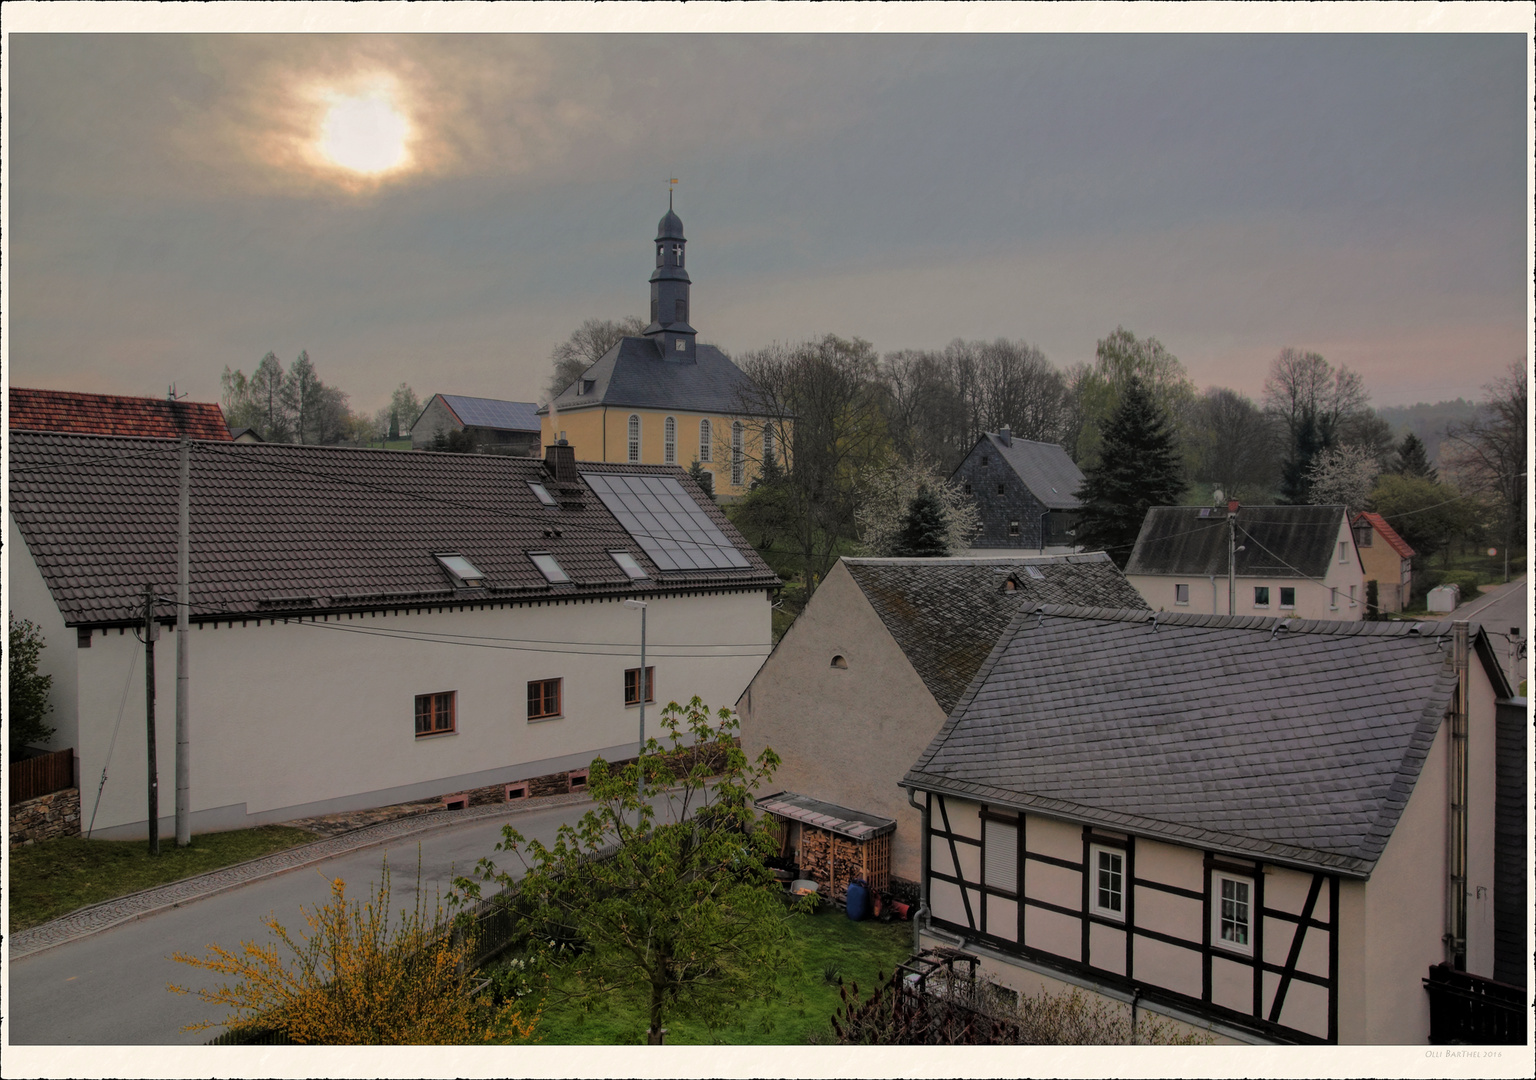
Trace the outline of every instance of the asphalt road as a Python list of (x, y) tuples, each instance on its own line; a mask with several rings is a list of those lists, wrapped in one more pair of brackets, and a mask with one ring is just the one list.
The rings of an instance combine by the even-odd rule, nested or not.
[[(236, 949), (242, 940), (266, 941), (268, 934), (260, 920), (271, 912), (291, 931), (305, 926), (298, 909), (327, 902), (332, 877), (346, 881), (349, 897), (367, 898), (369, 885), (378, 883), (386, 853), (391, 873), (392, 912), (415, 907), (419, 843), (422, 887), (430, 904), (434, 890), (446, 896), (456, 873), (468, 874), (479, 858), (492, 855), (503, 825), (510, 821), (523, 835), (551, 843), (561, 822), (575, 822), (590, 806), (589, 802), (529, 811), (513, 816), (468, 822), (361, 849), (184, 905), (10, 962), (6, 1023), (9, 1044), (145, 1045), (200, 1044), (223, 1030), (183, 1033), (185, 1024), (223, 1019), (224, 1008), (202, 1004), (195, 995), (175, 995), (166, 989), (172, 982), (194, 990), (226, 981), (220, 977), (169, 958), (176, 950), (203, 956), (209, 942)], [(508, 871), (521, 866), (514, 857), (499, 864)]]
[(1480, 623), (1488, 634), (1506, 672), (1510, 676), (1513, 689), (1518, 692), (1520, 682), (1528, 677), (1528, 658), (1517, 659), (1511, 646), (1512, 628), (1518, 628), (1519, 640), (1529, 642), (1531, 608), (1528, 578), (1521, 578), (1507, 584), (1490, 588), (1485, 594), (1458, 607), (1451, 617)]

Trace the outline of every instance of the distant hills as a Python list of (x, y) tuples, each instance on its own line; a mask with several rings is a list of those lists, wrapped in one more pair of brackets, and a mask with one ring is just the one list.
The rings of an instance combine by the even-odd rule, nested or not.
[(1425, 444), (1427, 456), (1432, 464), (1438, 466), (1440, 459), (1440, 447), (1447, 424), (1469, 421), (1476, 415), (1478, 403), (1461, 398), (1454, 400), (1375, 409), (1377, 414), (1392, 426), (1395, 438), (1400, 441), (1404, 434), (1411, 431)]

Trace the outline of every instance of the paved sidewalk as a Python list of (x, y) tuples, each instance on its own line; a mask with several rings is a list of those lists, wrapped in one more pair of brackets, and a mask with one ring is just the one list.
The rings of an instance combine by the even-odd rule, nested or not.
[[(327, 838), (87, 907), (12, 935), (7, 953), (12, 961), (110, 929), (169, 908), (174, 908), (365, 847), (386, 843), (403, 837), (469, 822), (591, 801), (585, 793), (572, 793), (451, 811), (424, 813), (407, 810), (406, 815), (348, 830)], [(359, 815), (330, 815), (329, 818), (355, 818)], [(360, 815), (375, 814), (380, 811), (363, 811)]]

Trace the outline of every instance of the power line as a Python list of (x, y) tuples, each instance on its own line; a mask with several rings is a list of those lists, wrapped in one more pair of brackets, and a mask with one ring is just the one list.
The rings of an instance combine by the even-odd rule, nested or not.
[[(622, 651), (601, 652), (587, 649), (565, 648), (543, 648), (467, 640), (448, 640), (419, 637), (407, 632), (385, 631), (378, 628), (355, 627), (332, 623), (299, 620), (297, 625), (374, 636), (383, 636), (391, 639), (433, 644), (492, 649), (496, 650), (574, 655), (630, 657), (635, 654), (636, 645), (624, 645)], [(670, 653), (663, 659), (684, 658), (716, 658), (761, 657), (769, 655), (772, 646), (749, 646), (754, 652)], [(590, 643), (606, 646), (608, 643)]]

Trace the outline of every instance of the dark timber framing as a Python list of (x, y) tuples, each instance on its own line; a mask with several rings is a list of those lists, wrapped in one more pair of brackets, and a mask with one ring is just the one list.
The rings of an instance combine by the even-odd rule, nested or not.
[[(1161, 1003), (1277, 1041), (1310, 1044), (1338, 1042), (1339, 949), (1338, 944), (1340, 877), (1326, 872), (1240, 861), (1226, 855), (1202, 851), (1202, 892), (1137, 874), (1138, 837), (1082, 826), (1080, 862), (1030, 850), (1025, 835), (1032, 814), (981, 804), (977, 814), (982, 840), (957, 832), (951, 819), (953, 797), (927, 791), (931, 844), (942, 839), (950, 851), (954, 874), (929, 869), (931, 882), (946, 882), (959, 889), (966, 923), (960, 924), (931, 915), (932, 925), (972, 939), (1002, 953), (1017, 955), (1049, 969), (1089, 979), (1127, 993), (1137, 993), (1149, 1004)], [(1136, 939), (1152, 941), (1198, 953), (1201, 960), (1201, 995), (1196, 998), (1136, 977)], [(1216, 898), (1212, 893), (1213, 874), (1224, 873), (1250, 881), (1249, 955), (1212, 941)], [(1201, 930), (1197, 941), (1137, 925), (1136, 889), (1149, 889), (1200, 904)], [(1096, 845), (1124, 851), (1123, 921), (1100, 916), (1092, 911), (1093, 867), (1089, 850)], [(1080, 921), (1079, 957), (1024, 944), (1028, 909), (1074, 918)], [(1018, 846), (1016, 892), (987, 884), (985, 828), (989, 822), (1015, 826)], [(1280, 1023), (1289, 992), (1296, 982), (1317, 986), (1327, 992), (1327, 1036), (1323, 1037)], [(1076, 909), (1029, 895), (1029, 864), (1050, 865), (1080, 874), (1080, 904)], [(1252, 969), (1251, 1007), (1237, 1010), (1213, 1001), (1213, 964), (1218, 959)], [(1310, 874), (1305, 900), (1299, 913), (1269, 907), (1264, 893), (1267, 872)], [(1094, 961), (1092, 926), (1096, 924), (1124, 933), (1124, 975)], [(989, 896), (1017, 902), (1017, 920), (1012, 939), (999, 934), (989, 920)], [(1327, 937), (1327, 976), (1303, 970), (1299, 964), (1310, 933)], [(1270, 920), (1293, 927), (1282, 964), (1265, 960), (1266, 925)], [(979, 880), (967, 880), (959, 855), (961, 846), (979, 848)], [(1265, 1005), (1265, 977), (1277, 977), (1272, 999)], [(1153, 837), (1141, 837), (1140, 841), (1198, 850)], [(1327, 888), (1326, 919), (1316, 913)], [(971, 902), (972, 890), (981, 898), (978, 905)]]

